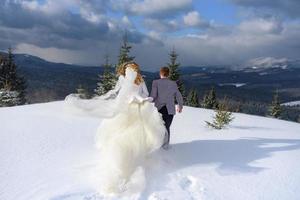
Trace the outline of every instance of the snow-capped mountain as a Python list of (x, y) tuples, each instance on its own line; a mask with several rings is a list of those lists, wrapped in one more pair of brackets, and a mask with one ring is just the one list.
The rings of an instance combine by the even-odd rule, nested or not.
[(277, 68), (286, 69), (290, 61), (286, 58), (282, 58), (266, 57), (260, 57), (258, 58), (252, 59), (247, 62), (246, 65), (248, 67), (250, 67), (254, 69), (271, 68)]
[[(299, 192), (300, 178), (300, 125), (296, 123), (242, 114), (234, 114), (235, 119), (229, 128), (221, 131), (208, 129), (203, 121), (211, 119), (213, 112), (209, 110), (185, 107), (183, 113), (175, 116), (171, 137), (172, 148), (168, 151), (161, 150), (150, 156), (145, 164), (146, 172), (146, 187), (144, 191), (108, 198), (110, 199), (163, 200), (263, 200), (267, 199), (278, 200), (298, 200), (300, 196)], [(100, 119), (72, 115), (63, 112), (63, 102), (54, 102), (43, 104), (37, 104), (8, 108), (0, 108), (0, 120), (1, 124), (0, 135), (0, 200), (98, 200), (107, 199), (97, 193), (97, 165), (101, 160), (99, 153), (94, 147), (94, 138), (97, 127), (101, 121)]]
[(295, 106), (300, 106), (300, 101), (292, 101), (290, 102), (282, 103), (282, 105), (287, 106), (292, 106), (290, 107)]
[(248, 61), (241, 67), (239, 68), (243, 69), (255, 71), (259, 71), (271, 69), (281, 69), (283, 70), (291, 68), (298, 68), (300, 65), (300, 61), (298, 60), (292, 60), (285, 58), (264, 57), (258, 57), (260, 58), (255, 58)]

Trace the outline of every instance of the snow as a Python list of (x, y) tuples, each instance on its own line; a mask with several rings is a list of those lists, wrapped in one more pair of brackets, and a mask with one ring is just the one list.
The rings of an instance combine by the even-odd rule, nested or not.
[(260, 58), (256, 58), (249, 60), (246, 64), (247, 66), (251, 66), (253, 69), (266, 68), (279, 68), (286, 69), (288, 65), (289, 60), (287, 58), (283, 58), (265, 57), (258, 57)]
[[(172, 128), (171, 138), (172, 148), (168, 151), (161, 150), (150, 156), (145, 164), (146, 176), (146, 189), (141, 193), (121, 195), (110, 199), (181, 200), (258, 200), (262, 199), (279, 200), (300, 200), (300, 124), (273, 119), (241, 114), (235, 114), (235, 119), (228, 129), (219, 131), (206, 128), (204, 121), (209, 120), (213, 113), (211, 110), (200, 109), (185, 107), (183, 114), (176, 115)], [(97, 200), (106, 199), (97, 193), (97, 163), (101, 161), (98, 151), (94, 147), (94, 135), (101, 120), (70, 115), (63, 112), (63, 102), (52, 102), (52, 103), (29, 105), (10, 108), (0, 108), (0, 142), (0, 199), (7, 200)]]
[(291, 102), (287, 102), (282, 104), (282, 105), (287, 106), (300, 106), (300, 101), (293, 101)]
[(247, 84), (245, 83), (222, 83), (218, 85), (221, 86), (234, 86), (238, 88), (239, 87), (245, 86)]

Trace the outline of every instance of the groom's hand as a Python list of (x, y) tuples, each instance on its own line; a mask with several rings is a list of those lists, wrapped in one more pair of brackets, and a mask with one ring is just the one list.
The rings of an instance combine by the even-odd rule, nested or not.
[(177, 111), (178, 113), (182, 113), (182, 107), (177, 107)]

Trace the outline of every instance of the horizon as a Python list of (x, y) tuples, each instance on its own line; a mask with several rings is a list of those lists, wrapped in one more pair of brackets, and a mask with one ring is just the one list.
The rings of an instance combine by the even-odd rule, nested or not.
[[(243, 65), (201, 65), (195, 66), (181, 65), (181, 68), (227, 68), (232, 70), (236, 70), (248, 68), (254, 68), (252, 69), (259, 68), (276, 68), (280, 67), (281, 68), (285, 68), (286, 66), (285, 65), (289, 63), (295, 63), (300, 64), (300, 60), (298, 59), (278, 59), (271, 57), (260, 57), (262, 58), (257, 58), (252, 60), (252, 64), (251, 62), (246, 63)], [(14, 55), (23, 56), (28, 56), (43, 60), (45, 62), (56, 64), (70, 65), (70, 67), (85, 67), (94, 68), (103, 67), (104, 64), (94, 65), (88, 65), (72, 63), (60, 62), (51, 61), (37, 56), (25, 53), (14, 53)], [(144, 70), (143, 66), (141, 66), (142, 71), (147, 72), (154, 73), (159, 72), (159, 68), (163, 66), (157, 66), (154, 68), (152, 68)], [(7, 54), (7, 51), (0, 50), (0, 54), (1, 53)], [(115, 64), (111, 63), (114, 68)]]
[(282, 0), (272, 1), (246, 0), (204, 0), (200, 2), (193, 0), (180, 0), (176, 1), (168, 0), (162, 2), (157, 0), (139, 0), (113, 1), (95, 0), (91, 1), (71, 0), (5, 0), (0, 3), (0, 49), (5, 51), (10, 45), (16, 53), (22, 53), (36, 56), (51, 62), (62, 63), (70, 63), (74, 65), (99, 66), (103, 63), (103, 58), (106, 53), (110, 54), (112, 64), (116, 62), (118, 52), (125, 30), (128, 34), (129, 43), (133, 46), (131, 53), (145, 71), (155, 71), (156, 66), (163, 66), (169, 61), (168, 54), (174, 46), (179, 55), (178, 59), (182, 66), (196, 66), (239, 65), (246, 63), (254, 59), (268, 57), (276, 59), (300, 60), (300, 15), (298, 11), (300, 7), (300, 3), (295, 0), (286, 1)]

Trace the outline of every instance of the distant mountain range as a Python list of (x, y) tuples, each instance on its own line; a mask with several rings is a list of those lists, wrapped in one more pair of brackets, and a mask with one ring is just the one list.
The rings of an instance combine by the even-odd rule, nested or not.
[[(249, 100), (257, 102), (270, 102), (274, 91), (278, 89), (281, 94), (282, 101), (286, 102), (300, 100), (300, 61), (291, 61), (286, 59), (264, 58), (259, 58), (250, 61), (243, 66), (235, 67), (237, 66), (189, 66), (181, 67), (182, 78), (185, 84), (187, 91), (192, 88), (196, 88), (199, 92), (200, 99), (213, 85), (215, 87), (220, 97), (225, 95), (239, 101), (245, 101)], [(82, 66), (60, 63), (55, 63), (47, 61), (35, 56), (24, 54), (15, 54), (15, 60), (21, 73), (26, 77), (28, 85), (28, 92), (31, 102), (40, 102), (63, 99), (68, 94), (76, 91), (76, 89), (80, 84), (87, 88), (91, 93), (95, 89), (99, 74), (103, 72), (102, 66)], [(157, 72), (148, 72), (142, 71), (145, 76), (149, 87), (153, 79), (158, 78)]]

